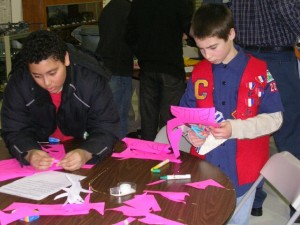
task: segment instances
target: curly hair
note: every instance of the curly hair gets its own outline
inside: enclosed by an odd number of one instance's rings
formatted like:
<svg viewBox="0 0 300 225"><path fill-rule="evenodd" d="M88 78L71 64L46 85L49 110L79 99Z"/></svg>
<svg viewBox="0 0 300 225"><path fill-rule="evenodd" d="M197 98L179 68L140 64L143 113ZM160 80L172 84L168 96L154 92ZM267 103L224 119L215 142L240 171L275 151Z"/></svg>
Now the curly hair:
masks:
<svg viewBox="0 0 300 225"><path fill-rule="evenodd" d="M230 10L225 6L221 4L203 4L195 13L192 20L191 31L191 36L201 39L215 36L224 40L227 41L231 28L234 28L234 24L232 15Z"/></svg>
<svg viewBox="0 0 300 225"><path fill-rule="evenodd" d="M53 32L45 30L40 30L31 33L26 39L24 43L21 51L21 55L23 62L29 64L34 63L38 63L51 57L56 60L58 60L64 63L65 59L65 55L67 50L67 45L58 35Z"/></svg>

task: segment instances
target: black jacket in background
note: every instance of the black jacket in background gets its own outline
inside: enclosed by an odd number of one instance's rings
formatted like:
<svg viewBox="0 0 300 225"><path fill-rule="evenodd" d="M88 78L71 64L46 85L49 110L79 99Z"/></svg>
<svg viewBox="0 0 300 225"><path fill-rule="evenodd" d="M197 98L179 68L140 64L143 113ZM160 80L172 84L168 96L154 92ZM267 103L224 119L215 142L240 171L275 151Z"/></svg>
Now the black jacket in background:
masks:
<svg viewBox="0 0 300 225"><path fill-rule="evenodd" d="M99 24L98 22L100 39L96 52L102 57L105 65L111 70L113 75L122 76L132 76L133 72L133 54L130 48L126 42L124 37L128 14L129 14L131 3L127 0L111 0L103 9L99 18Z"/></svg>
<svg viewBox="0 0 300 225"><path fill-rule="evenodd" d="M119 120L118 113L113 104L113 99L112 94L107 82L107 76L105 71L101 65L92 57L85 54L69 45L70 64L67 68L67 76L63 87L61 104L57 113L48 91L44 90L36 84L28 70L27 65L19 66L13 70L7 86L4 92L1 115L2 129L2 136L11 154L19 160L23 160L22 156L27 151L31 149L42 149L37 141L47 141L49 136L53 133L58 125L64 135L73 136L82 140L86 131L90 135L79 147L94 154L94 159L99 160L104 158L111 154L114 145L118 139L117 134L119 127ZM106 149L101 154L97 155L102 149Z"/></svg>
<svg viewBox="0 0 300 225"><path fill-rule="evenodd" d="M128 19L128 23L126 31L126 40L133 50L138 60L141 69L147 72L159 72L173 74L176 76L181 76L184 80L185 74L184 70L182 42L183 34L189 34L190 25L193 12L193 6L191 0L133 0L130 13Z"/></svg>

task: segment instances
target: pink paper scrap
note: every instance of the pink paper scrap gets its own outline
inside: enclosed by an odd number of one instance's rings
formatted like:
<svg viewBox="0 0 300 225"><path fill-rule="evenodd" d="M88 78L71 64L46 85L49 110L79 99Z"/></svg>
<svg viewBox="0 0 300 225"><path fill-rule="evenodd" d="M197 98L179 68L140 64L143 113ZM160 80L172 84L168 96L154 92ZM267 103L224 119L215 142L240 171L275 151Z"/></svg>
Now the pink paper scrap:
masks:
<svg viewBox="0 0 300 225"><path fill-rule="evenodd" d="M190 195L188 194L190 193L184 192L172 192L156 191L148 190L144 190L144 192L148 193L152 193L159 194L164 197L172 201L185 203L185 197Z"/></svg>
<svg viewBox="0 0 300 225"><path fill-rule="evenodd" d="M214 180L212 179L207 179L209 180L199 181L201 182L186 183L185 185L200 189L205 189L209 186L216 186L214 187L224 188L224 186L223 186Z"/></svg>
<svg viewBox="0 0 300 225"><path fill-rule="evenodd" d="M151 210L155 212L157 211L161 211L161 209L157 201L156 200L154 195L150 195L145 194L141 195L135 195L133 199L126 201L123 203L134 208L141 209L147 211L151 211Z"/></svg>
<svg viewBox="0 0 300 225"><path fill-rule="evenodd" d="M141 222L147 224L155 224L172 225L185 225L185 224L175 221L168 219L154 214L148 213L150 214L145 215L145 218L137 219Z"/></svg>
<svg viewBox="0 0 300 225"><path fill-rule="evenodd" d="M166 182L166 180L159 180L152 182L145 185L150 186L154 185L164 182Z"/></svg>
<svg viewBox="0 0 300 225"><path fill-rule="evenodd" d="M126 225L136 220L136 218L130 217L126 218L126 219L121 221L117 223L111 224L114 225Z"/></svg>
<svg viewBox="0 0 300 225"><path fill-rule="evenodd" d="M27 216L40 215L57 215L64 216L77 215L81 215L88 214L91 209L96 210L99 214L104 215L104 211L105 203L103 202L93 203L89 203L90 195L89 193L85 198L85 202L82 204L70 204L66 205L60 204L54 204L50 205L42 204L37 204L21 203L17 202L13 203L6 208L2 211L0 211L0 224L5 225L23 218Z"/></svg>

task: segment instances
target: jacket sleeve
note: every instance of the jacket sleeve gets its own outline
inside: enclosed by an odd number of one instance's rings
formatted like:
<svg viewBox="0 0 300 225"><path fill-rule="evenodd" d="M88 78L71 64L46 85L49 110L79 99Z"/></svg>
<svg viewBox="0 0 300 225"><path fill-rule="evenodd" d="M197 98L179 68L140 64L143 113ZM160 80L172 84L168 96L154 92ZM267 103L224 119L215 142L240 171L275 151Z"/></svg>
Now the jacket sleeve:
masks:
<svg viewBox="0 0 300 225"><path fill-rule="evenodd" d="M92 89L89 104L90 102L90 108L87 115L86 121L87 124L86 129L88 136L85 141L81 144L80 148L84 149L92 153L94 157L92 161L98 161L103 159L112 154L113 148L116 143L119 139L119 115L116 107L113 102L113 96L107 81L99 76L97 80L90 89Z"/></svg>
<svg viewBox="0 0 300 225"><path fill-rule="evenodd" d="M20 80L20 77L12 76L9 81L7 86L4 92L1 113L2 132L1 134L4 141L8 149L12 155L20 161L26 164L27 163L23 158L27 151L33 149L41 149L35 137L35 130L32 124L31 118L32 118L26 105L31 103L26 100L27 99L25 91L28 85L24 85L24 78Z"/></svg>

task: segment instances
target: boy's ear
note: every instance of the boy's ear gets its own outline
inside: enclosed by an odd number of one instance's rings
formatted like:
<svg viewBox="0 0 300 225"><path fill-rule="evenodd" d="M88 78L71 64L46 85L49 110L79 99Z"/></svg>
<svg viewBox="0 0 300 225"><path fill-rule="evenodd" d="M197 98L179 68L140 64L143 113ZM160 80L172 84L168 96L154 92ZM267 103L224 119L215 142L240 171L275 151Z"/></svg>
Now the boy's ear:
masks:
<svg viewBox="0 0 300 225"><path fill-rule="evenodd" d="M70 53L66 52L65 57L65 64L64 62L65 66L69 66L70 65L70 61L69 54Z"/></svg>
<svg viewBox="0 0 300 225"><path fill-rule="evenodd" d="M236 35L234 28L231 28L229 34L228 38L229 36L229 40L234 40L234 39Z"/></svg>

